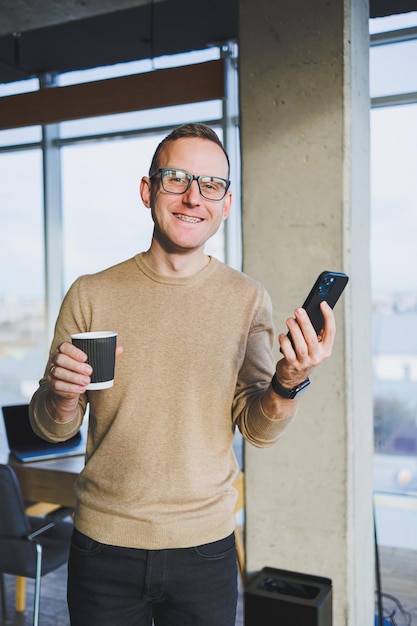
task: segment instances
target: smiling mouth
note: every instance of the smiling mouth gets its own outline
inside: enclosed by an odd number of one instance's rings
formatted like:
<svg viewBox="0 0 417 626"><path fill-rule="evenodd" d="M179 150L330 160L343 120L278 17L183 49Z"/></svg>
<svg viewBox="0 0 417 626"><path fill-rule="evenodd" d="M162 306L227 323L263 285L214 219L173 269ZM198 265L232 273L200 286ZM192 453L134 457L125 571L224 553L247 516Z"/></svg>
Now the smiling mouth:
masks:
<svg viewBox="0 0 417 626"><path fill-rule="evenodd" d="M202 218L194 217L181 214L174 214L177 219L190 223L198 223L203 221Z"/></svg>

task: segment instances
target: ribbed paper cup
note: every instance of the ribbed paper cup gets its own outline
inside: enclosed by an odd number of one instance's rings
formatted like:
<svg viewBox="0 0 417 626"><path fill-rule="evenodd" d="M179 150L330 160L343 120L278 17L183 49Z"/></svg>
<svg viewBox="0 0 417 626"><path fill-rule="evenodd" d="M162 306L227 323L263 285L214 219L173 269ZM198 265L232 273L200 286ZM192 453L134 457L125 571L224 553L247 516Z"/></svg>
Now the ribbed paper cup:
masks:
<svg viewBox="0 0 417 626"><path fill-rule="evenodd" d="M73 344L87 354L88 358L86 363L90 364L93 370L91 378L91 382L86 388L90 390L97 390L109 388L113 386L115 365L115 352L116 348L117 332L109 331L94 331L72 334L71 337Z"/></svg>

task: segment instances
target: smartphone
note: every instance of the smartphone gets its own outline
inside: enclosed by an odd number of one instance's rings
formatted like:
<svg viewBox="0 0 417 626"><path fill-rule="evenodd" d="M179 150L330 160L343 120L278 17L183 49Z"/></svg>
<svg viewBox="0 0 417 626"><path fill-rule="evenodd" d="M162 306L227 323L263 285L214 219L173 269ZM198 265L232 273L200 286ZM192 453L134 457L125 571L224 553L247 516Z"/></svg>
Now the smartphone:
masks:
<svg viewBox="0 0 417 626"><path fill-rule="evenodd" d="M347 275L343 273L331 271L324 271L318 277L302 306L306 311L317 334L323 329L324 321L320 308L321 301L325 300L333 309L346 286L349 279ZM291 339L290 332L287 336Z"/></svg>

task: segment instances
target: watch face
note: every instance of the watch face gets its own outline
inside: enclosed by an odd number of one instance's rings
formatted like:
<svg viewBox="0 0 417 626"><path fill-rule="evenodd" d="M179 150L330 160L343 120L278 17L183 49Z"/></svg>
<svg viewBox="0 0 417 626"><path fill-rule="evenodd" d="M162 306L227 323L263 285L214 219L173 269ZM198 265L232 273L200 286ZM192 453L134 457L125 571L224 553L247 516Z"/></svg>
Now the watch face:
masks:
<svg viewBox="0 0 417 626"><path fill-rule="evenodd" d="M302 393L303 393L310 383L310 380L307 378L305 381L293 389L294 394L292 397L294 398Z"/></svg>

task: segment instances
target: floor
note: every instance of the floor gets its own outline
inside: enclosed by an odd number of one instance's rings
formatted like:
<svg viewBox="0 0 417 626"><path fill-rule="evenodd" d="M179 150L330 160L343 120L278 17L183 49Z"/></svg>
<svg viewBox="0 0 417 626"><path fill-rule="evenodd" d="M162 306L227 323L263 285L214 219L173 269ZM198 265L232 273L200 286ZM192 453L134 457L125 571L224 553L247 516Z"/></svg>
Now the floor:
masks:
<svg viewBox="0 0 417 626"><path fill-rule="evenodd" d="M386 619L384 626L391 624L395 626L417 626L417 552L392 548L380 547L381 583L383 598L384 615ZM69 621L65 598L66 578L66 565L43 578L41 596L41 626L69 626ZM8 620L0 619L0 626L31 626L32 622L33 581L28 581L27 594L27 611L23 614L14 612L14 578L10 576L5 576L7 598ZM243 626L243 594L241 593L239 599L238 612L236 626Z"/></svg>
<svg viewBox="0 0 417 626"><path fill-rule="evenodd" d="M393 624L397 626L417 626L417 555L416 551L387 547L379 547L380 560L381 582L383 609L384 617L388 620L388 624Z"/></svg>
<svg viewBox="0 0 417 626"><path fill-rule="evenodd" d="M69 621L68 612L66 604L66 564L55 571L48 574L42 580L41 588L40 617L39 621L41 626L69 626ZM8 619L0 621L0 626L32 626L33 613L32 609L33 603L33 580L27 580L26 609L25 613L19 613L14 611L15 590L14 577L5 575L6 594L7 604L7 615Z"/></svg>

